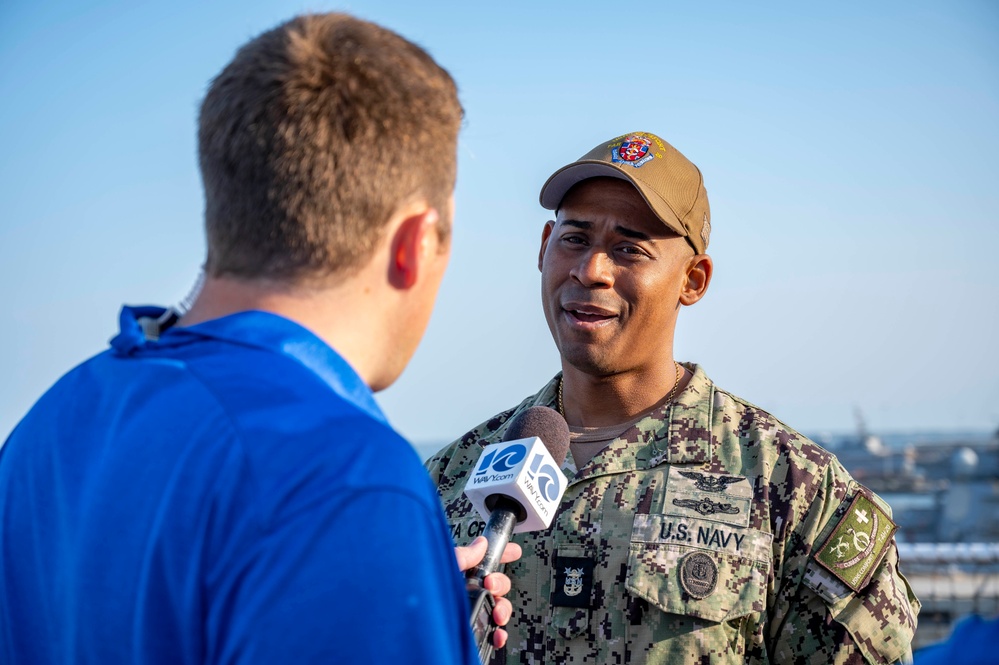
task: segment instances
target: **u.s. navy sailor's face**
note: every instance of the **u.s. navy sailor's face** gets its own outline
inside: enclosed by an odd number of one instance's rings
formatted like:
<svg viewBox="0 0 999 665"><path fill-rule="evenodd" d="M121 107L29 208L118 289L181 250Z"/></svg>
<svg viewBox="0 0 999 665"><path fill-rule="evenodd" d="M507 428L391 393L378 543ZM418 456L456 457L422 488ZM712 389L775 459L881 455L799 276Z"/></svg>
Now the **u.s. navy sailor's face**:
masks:
<svg viewBox="0 0 999 665"><path fill-rule="evenodd" d="M585 373L602 376L663 366L671 359L674 328L680 304L691 304L688 274L694 255L686 240L660 222L631 183L611 178L593 178L575 186L563 199L555 221L545 224L538 264L542 274L542 301L548 325L563 359Z"/></svg>

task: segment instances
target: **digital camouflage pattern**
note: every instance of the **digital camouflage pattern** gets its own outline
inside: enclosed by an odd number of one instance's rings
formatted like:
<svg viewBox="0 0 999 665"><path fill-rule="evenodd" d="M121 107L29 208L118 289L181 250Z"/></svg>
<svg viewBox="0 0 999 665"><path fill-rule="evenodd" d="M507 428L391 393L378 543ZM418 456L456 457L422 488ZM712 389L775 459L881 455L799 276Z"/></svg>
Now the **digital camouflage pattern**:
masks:
<svg viewBox="0 0 999 665"><path fill-rule="evenodd" d="M853 480L834 456L758 408L715 387L698 366L688 365L695 375L676 400L634 425L577 472L568 459L565 470L570 482L555 520L548 531L515 535L524 557L506 567L514 588L509 596L514 608L508 645L493 661L517 663L697 664L706 663L889 663L908 660L919 604L900 572L894 539L858 540L867 551L869 581L855 592L828 568L856 557L853 536L871 525L852 512L857 495L879 511L881 534L891 515L888 506ZM535 396L485 422L426 462L442 498L455 541L465 545L481 533L484 523L461 493L484 445L501 440L510 418L531 405L555 406L557 377ZM835 537L822 565L816 560L820 549Z"/></svg>

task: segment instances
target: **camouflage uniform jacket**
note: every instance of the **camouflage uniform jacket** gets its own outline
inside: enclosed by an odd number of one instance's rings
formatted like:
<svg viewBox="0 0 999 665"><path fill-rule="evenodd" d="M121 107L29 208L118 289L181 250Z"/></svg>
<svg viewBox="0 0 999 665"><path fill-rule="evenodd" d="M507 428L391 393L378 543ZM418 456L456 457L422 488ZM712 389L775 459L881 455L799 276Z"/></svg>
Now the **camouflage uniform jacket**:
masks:
<svg viewBox="0 0 999 665"><path fill-rule="evenodd" d="M525 554L506 569L514 585L510 597L514 607L507 650L494 660L518 663L889 663L908 659L919 605L900 572L888 505L853 480L834 456L758 408L715 387L699 367L688 365L695 375L675 401L635 424L577 472L567 462L568 487L555 520L547 531L515 535ZM534 404L555 407L557 378L517 407L492 418L436 454L426 463L440 493L455 542L463 545L482 532L484 523L461 493L484 445L501 440L510 417Z"/></svg>

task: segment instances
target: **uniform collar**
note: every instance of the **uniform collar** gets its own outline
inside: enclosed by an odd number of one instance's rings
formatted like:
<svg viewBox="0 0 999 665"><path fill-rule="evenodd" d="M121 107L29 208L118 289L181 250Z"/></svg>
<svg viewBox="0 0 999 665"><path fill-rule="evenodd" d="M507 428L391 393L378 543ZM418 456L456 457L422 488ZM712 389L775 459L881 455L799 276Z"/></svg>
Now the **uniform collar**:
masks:
<svg viewBox="0 0 999 665"><path fill-rule="evenodd" d="M712 446L710 426L712 419L714 385L697 364L683 364L694 374L688 384L672 403L656 410L624 432L590 461L584 469L574 471L570 464L566 469L571 481L612 473L651 468L663 464L696 464L709 462L712 458ZM534 405L548 406L557 410L557 388L560 375L556 375L534 398L521 406L521 410ZM502 428L496 432L502 435Z"/></svg>
<svg viewBox="0 0 999 665"><path fill-rule="evenodd" d="M157 350L183 346L207 340L217 340L236 345L266 350L293 358L310 370L339 395L381 422L388 423L370 389L345 359L312 332L295 322L275 314L262 311L244 311L204 322L188 327L173 327L163 331L157 340L148 339L142 325L142 319L158 319L168 312L162 307L142 306L138 307L124 306L119 315L120 331L110 342L114 353L121 356L130 356Z"/></svg>
<svg viewBox="0 0 999 665"><path fill-rule="evenodd" d="M672 405L665 405L663 415L668 416L650 442L651 450L648 466L652 467L663 463L678 464L706 463L712 459L711 425L713 418L714 386L701 367L692 363L684 363L685 367L692 372L692 377L685 389L677 396Z"/></svg>

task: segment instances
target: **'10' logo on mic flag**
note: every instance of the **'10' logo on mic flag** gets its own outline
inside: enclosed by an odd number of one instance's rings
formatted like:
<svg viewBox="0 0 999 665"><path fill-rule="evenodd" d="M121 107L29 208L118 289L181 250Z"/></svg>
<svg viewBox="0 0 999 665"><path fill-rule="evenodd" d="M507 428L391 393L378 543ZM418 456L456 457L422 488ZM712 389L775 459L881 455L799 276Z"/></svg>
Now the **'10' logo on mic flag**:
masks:
<svg viewBox="0 0 999 665"><path fill-rule="evenodd" d="M471 479L465 489L465 494L482 517L488 521L491 512L486 506L487 498L497 494L507 496L517 501L526 511L528 517L514 526L514 533L547 528L550 524L564 492L566 484L563 475L542 441L535 437L494 444L485 447Z"/></svg>

